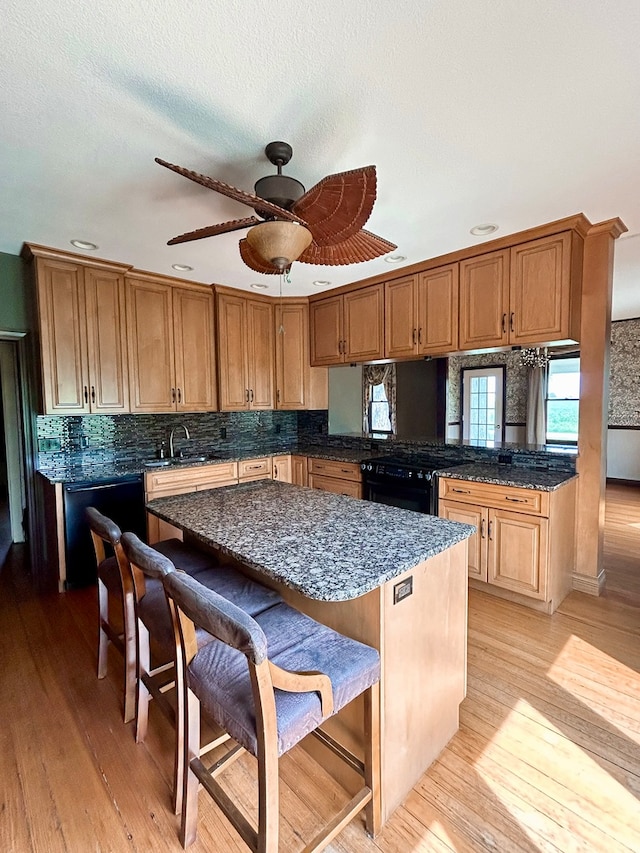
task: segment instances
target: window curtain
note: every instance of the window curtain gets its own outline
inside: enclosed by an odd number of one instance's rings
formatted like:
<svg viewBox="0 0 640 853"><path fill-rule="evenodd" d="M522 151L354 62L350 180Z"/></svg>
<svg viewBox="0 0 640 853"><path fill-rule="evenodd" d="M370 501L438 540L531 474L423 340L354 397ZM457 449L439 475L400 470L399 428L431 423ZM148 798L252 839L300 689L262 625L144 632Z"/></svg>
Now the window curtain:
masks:
<svg viewBox="0 0 640 853"><path fill-rule="evenodd" d="M528 385L526 431L527 444L542 445L546 444L546 366L530 366L528 373Z"/></svg>
<svg viewBox="0 0 640 853"><path fill-rule="evenodd" d="M389 406L389 412L392 432L396 434L396 364L389 364L363 365L363 433L369 433L368 411L372 397L372 388L383 383Z"/></svg>

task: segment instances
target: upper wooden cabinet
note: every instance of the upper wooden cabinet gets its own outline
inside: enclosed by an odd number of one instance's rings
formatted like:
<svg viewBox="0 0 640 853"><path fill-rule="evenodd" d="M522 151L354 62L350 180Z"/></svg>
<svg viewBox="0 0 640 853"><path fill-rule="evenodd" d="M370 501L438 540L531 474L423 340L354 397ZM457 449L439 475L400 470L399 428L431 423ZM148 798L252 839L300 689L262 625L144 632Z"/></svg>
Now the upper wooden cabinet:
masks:
<svg viewBox="0 0 640 853"><path fill-rule="evenodd" d="M217 292L217 312L219 351L218 365L219 369L220 409L224 411L274 408L274 318L273 305L270 301L253 299L225 292Z"/></svg>
<svg viewBox="0 0 640 853"><path fill-rule="evenodd" d="M309 313L307 300L295 300L287 299L277 304L275 310L276 397L276 408L286 410L316 409L327 408L328 402L328 375L327 368L310 367L309 338Z"/></svg>
<svg viewBox="0 0 640 853"><path fill-rule="evenodd" d="M311 366L317 366L354 362L363 362L384 358L384 291L381 283L335 296L310 301L310 318Z"/></svg>
<svg viewBox="0 0 640 853"><path fill-rule="evenodd" d="M385 283L385 357L390 358L410 357L456 351L458 343L458 264L451 264L390 282Z"/></svg>
<svg viewBox="0 0 640 853"><path fill-rule="evenodd" d="M127 277L127 319L131 398L131 412L211 411L216 407L214 363L213 318L213 295L210 288L197 285L189 286L146 275Z"/></svg>
<svg viewBox="0 0 640 853"><path fill-rule="evenodd" d="M570 232L560 234L523 243L508 249L460 261L460 349L478 349L497 346L539 344L579 340L582 239Z"/></svg>
<svg viewBox="0 0 640 853"><path fill-rule="evenodd" d="M120 268L106 264L90 267L69 261L35 256L35 271L38 313L42 358L43 412L49 414L123 413L129 411L125 324L124 279Z"/></svg>

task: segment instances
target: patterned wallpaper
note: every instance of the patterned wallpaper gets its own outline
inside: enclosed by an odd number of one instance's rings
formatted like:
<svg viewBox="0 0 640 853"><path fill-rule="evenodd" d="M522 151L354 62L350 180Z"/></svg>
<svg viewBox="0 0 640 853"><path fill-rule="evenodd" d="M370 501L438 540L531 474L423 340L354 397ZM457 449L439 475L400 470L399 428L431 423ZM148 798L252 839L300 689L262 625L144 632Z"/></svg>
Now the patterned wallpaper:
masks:
<svg viewBox="0 0 640 853"><path fill-rule="evenodd" d="M610 377L608 424L612 427L633 426L640 427L640 318L612 322L611 335Z"/></svg>
<svg viewBox="0 0 640 853"><path fill-rule="evenodd" d="M456 423L460 422L461 400L461 368L475 368L500 365L505 365L506 401L505 425L524 424L526 419L527 387L527 368L521 364L519 351L510 351L506 352L491 352L449 357L448 374L448 394L447 423Z"/></svg>

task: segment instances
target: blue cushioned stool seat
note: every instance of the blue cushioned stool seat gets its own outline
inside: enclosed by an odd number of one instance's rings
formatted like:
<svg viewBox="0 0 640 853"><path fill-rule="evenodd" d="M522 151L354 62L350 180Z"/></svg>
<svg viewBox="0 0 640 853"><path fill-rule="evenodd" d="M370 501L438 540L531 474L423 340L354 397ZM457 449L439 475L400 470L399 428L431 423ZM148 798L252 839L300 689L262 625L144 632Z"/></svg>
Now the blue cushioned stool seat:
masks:
<svg viewBox="0 0 640 853"><path fill-rule="evenodd" d="M329 676L333 690L334 712L338 711L380 678L379 654L372 648L340 634L282 603L254 617L266 637L268 659L273 663L290 671L319 671ZM215 638L198 650L188 669L189 685L209 715L249 752L256 756L257 745L251 682L244 654ZM323 718L318 693L295 693L275 690L278 733L278 754L282 755L321 724Z"/></svg>

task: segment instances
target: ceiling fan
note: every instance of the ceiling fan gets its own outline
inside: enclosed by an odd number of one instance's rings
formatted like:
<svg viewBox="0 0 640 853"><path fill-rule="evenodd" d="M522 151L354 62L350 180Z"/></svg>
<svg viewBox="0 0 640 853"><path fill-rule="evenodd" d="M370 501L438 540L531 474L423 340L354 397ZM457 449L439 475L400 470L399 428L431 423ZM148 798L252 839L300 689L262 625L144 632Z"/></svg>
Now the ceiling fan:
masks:
<svg viewBox="0 0 640 853"><path fill-rule="evenodd" d="M277 174L265 176L255 183L255 194L235 188L221 181L155 158L157 163L201 185L251 207L257 215L205 227L178 236L168 241L168 246L249 228L247 236L239 241L240 254L244 263L254 271L266 274L278 274L289 268L295 259L308 264L344 265L371 260L396 249L396 245L364 229L376 199L376 167L370 166L327 176L307 191L299 181L282 173L282 169L291 159L293 152L289 144L277 141L268 144L265 149L266 156L277 169Z"/></svg>

